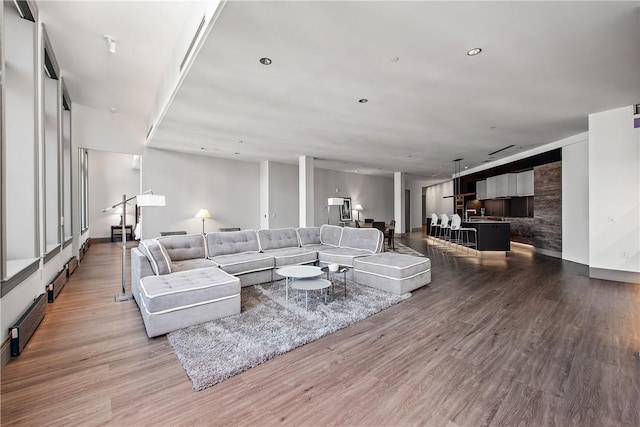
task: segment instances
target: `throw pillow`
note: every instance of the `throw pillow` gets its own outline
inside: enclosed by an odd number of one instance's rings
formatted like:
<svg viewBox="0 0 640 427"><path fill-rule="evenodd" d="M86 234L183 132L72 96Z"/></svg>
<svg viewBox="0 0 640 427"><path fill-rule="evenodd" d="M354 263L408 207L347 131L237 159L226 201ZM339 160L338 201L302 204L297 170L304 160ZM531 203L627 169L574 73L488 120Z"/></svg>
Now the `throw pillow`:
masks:
<svg viewBox="0 0 640 427"><path fill-rule="evenodd" d="M161 243L154 239L147 239L139 243L139 246L142 252L146 255L150 262L153 271L155 275L159 275L171 273L171 261L165 249Z"/></svg>

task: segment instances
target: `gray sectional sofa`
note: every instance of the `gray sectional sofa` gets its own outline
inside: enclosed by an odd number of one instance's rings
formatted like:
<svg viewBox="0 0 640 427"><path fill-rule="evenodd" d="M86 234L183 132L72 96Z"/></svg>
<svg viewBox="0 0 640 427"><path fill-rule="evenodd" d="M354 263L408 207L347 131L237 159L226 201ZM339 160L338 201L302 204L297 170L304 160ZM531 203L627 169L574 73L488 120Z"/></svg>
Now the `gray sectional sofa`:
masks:
<svg viewBox="0 0 640 427"><path fill-rule="evenodd" d="M240 312L240 287L269 282L281 278L275 271L282 266L324 263L336 263L353 267L355 260L381 253L384 242L382 233L376 228L346 228L328 225L317 227L289 228L273 230L247 230L228 232L214 232L203 235L183 235L167 236L141 241L138 247L131 250L131 292L140 309L149 337L163 334L184 327ZM428 277L422 275L420 287L430 282L430 263Z"/></svg>

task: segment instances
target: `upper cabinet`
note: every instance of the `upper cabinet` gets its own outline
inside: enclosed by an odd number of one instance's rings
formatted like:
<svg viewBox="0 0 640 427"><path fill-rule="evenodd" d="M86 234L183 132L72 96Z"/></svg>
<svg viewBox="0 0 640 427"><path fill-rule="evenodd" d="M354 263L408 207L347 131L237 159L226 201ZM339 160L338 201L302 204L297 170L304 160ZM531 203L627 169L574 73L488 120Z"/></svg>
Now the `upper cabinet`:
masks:
<svg viewBox="0 0 640 427"><path fill-rule="evenodd" d="M533 169L528 171L522 172L517 174L517 196L534 196L534 173Z"/></svg>
<svg viewBox="0 0 640 427"><path fill-rule="evenodd" d="M529 170L521 173L510 173L487 178L486 180L476 181L476 199L483 200L499 198L533 196L534 194L534 183L533 170Z"/></svg>
<svg viewBox="0 0 640 427"><path fill-rule="evenodd" d="M517 196L517 174L510 173L487 178L487 198L491 199L494 198Z"/></svg>
<svg viewBox="0 0 640 427"><path fill-rule="evenodd" d="M476 181L476 198L479 200L483 200L488 199L487 194L487 182L486 180Z"/></svg>

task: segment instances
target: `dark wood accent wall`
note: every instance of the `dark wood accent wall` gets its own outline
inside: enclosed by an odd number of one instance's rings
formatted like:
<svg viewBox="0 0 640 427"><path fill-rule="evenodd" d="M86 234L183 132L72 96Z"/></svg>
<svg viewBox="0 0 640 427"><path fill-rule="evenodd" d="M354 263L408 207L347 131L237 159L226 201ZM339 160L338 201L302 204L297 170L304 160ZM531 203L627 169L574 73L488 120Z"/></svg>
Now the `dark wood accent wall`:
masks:
<svg viewBox="0 0 640 427"><path fill-rule="evenodd" d="M534 167L534 192L535 196L534 219L534 235L533 244L536 248L559 252L562 252L562 162L559 161Z"/></svg>

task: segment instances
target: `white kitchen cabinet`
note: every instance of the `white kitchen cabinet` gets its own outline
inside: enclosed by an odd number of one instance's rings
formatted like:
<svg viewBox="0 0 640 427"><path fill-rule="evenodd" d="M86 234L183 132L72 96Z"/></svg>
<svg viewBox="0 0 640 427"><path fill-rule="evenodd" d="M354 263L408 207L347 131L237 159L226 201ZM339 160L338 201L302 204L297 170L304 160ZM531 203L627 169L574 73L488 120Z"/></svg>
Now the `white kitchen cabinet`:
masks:
<svg viewBox="0 0 640 427"><path fill-rule="evenodd" d="M517 174L510 173L487 178L487 198L491 199L494 198L508 197L517 196Z"/></svg>
<svg viewBox="0 0 640 427"><path fill-rule="evenodd" d="M517 196L534 196L534 173L533 169L528 171L525 171L517 174Z"/></svg>
<svg viewBox="0 0 640 427"><path fill-rule="evenodd" d="M480 200L484 200L488 199L487 194L487 182L486 180L476 181L476 199Z"/></svg>

